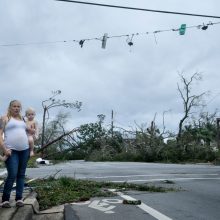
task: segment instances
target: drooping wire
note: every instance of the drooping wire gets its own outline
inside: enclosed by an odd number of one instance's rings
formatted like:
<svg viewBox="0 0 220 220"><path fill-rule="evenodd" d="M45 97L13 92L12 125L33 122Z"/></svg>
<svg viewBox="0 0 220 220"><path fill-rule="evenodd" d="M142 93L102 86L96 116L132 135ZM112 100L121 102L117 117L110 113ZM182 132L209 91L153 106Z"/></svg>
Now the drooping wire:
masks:
<svg viewBox="0 0 220 220"><path fill-rule="evenodd" d="M56 1L69 2L71 3L84 4L96 6L108 7L115 8L125 9L134 10L144 11L160 13L173 14L179 15L192 16L202 17L215 18L220 18L220 16L205 15L199 14L188 13L178 12L169 11L159 10L148 9L132 7L123 6L115 5L103 4L91 2L76 1L72 0L54 0Z"/></svg>
<svg viewBox="0 0 220 220"><path fill-rule="evenodd" d="M83 47L86 40L87 41L94 41L92 40L98 41L102 41L103 37L96 37L92 38L84 38L80 40L72 39L74 40L69 40L51 41L34 42L20 43L4 44L0 44L0 47L10 47L19 46L38 45L45 45L52 44L65 43L69 43L74 42L80 45L80 47ZM155 38L155 34L166 32L180 31L178 30L181 28L172 28L170 29L157 30L150 32L144 32L136 33L124 34L120 35L106 36L107 39L116 38L121 38L125 37L127 39L131 39L135 36L137 36L153 34ZM198 29L207 30L208 26L220 24L220 22L216 22L214 23L210 22L206 24L202 24L190 26L186 26L186 29L196 28ZM131 42L133 41L129 41ZM156 39L155 40L156 42Z"/></svg>

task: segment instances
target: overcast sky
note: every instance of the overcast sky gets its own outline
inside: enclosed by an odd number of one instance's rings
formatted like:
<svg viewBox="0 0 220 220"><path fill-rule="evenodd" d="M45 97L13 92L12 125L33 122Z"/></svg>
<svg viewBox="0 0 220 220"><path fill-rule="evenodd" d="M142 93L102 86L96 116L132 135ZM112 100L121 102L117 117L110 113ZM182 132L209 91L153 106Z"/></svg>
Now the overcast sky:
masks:
<svg viewBox="0 0 220 220"><path fill-rule="evenodd" d="M38 122L41 122L42 114L41 101L51 96L51 91L58 90L62 91L59 98L71 102L77 100L83 102L82 111L71 111L71 122L67 126L75 127L85 123L96 122L98 114L106 114L106 124L110 124L111 118L111 110L114 110L114 125L126 128L144 124L149 124L157 112L156 122L158 126L162 126L162 117L163 111L171 110L166 114L165 121L167 129L175 130L183 112L182 102L177 90L177 84L180 80L178 73L184 72L185 77L189 77L196 72L201 72L204 80L193 86L195 95L205 91L211 91L210 96L205 98L208 104L205 110L212 112L219 107L220 96L219 79L220 44L220 24L210 25L206 31L196 28L187 29L185 35L179 35L178 31L170 31L153 34L154 31L180 28L181 23L190 26L205 24L211 22L220 22L220 19L175 15L100 7L47 0L0 0L0 115L5 114L9 102L14 99L21 100L24 109L30 106L36 109ZM91 0L91 2L120 5L133 7L220 16L220 0L214 0L118 0ZM92 38L100 38L106 33L110 36L137 33L132 40L134 46L129 46L127 41L132 37L108 38L105 50L101 48L101 41L97 40L85 41L83 47L72 40L78 40ZM30 45L10 46L5 45L25 43ZM31 44L34 42L39 42L44 44ZM51 116L57 113L53 110ZM56 41L62 41L59 43L51 43ZM150 34L139 34L148 32Z"/></svg>

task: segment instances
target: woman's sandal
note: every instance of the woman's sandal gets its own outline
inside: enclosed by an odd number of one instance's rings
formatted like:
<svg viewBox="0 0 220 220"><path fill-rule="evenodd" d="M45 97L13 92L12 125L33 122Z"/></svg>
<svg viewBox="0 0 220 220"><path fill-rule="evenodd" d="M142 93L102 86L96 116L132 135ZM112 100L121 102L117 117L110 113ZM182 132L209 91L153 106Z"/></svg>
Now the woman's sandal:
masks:
<svg viewBox="0 0 220 220"><path fill-rule="evenodd" d="M21 200L17 200L16 203L16 207L23 207L24 206L24 202Z"/></svg>
<svg viewBox="0 0 220 220"><path fill-rule="evenodd" d="M1 205L2 208L11 208L11 206L9 202L10 201L4 201Z"/></svg>

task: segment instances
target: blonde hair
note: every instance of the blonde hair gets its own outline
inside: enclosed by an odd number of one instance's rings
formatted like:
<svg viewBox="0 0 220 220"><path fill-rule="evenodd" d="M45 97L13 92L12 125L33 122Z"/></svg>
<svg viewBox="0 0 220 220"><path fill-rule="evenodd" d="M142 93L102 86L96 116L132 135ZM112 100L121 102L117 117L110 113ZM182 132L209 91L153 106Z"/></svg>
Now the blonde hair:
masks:
<svg viewBox="0 0 220 220"><path fill-rule="evenodd" d="M27 108L25 112L25 115L26 117L29 112L33 112L35 116L35 114L36 114L34 109L32 107L28 107L30 108Z"/></svg>
<svg viewBox="0 0 220 220"><path fill-rule="evenodd" d="M7 117L10 119L12 117L11 110L12 105L16 102L20 104L20 110L22 110L21 102L17 100L12 100L9 104L7 113ZM19 115L19 119L22 119L22 116L20 112Z"/></svg>

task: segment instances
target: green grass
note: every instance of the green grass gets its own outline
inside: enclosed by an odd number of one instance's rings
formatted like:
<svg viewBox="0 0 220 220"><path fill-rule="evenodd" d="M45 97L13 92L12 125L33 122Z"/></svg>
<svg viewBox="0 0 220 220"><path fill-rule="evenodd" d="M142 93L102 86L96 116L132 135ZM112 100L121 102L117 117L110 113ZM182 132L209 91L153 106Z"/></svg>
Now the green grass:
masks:
<svg viewBox="0 0 220 220"><path fill-rule="evenodd" d="M175 190L171 188L166 188L147 185L134 184L124 183L98 182L86 180L78 180L67 177L62 177L58 179L51 177L47 179L39 179L35 181L30 183L30 185L37 193L37 199L40 206L40 210L48 209L48 208L66 203L69 203L89 200L92 197L107 197L114 196L114 194L106 189L112 188L120 190L120 191L125 190L149 191L152 192L162 192L171 191Z"/></svg>

